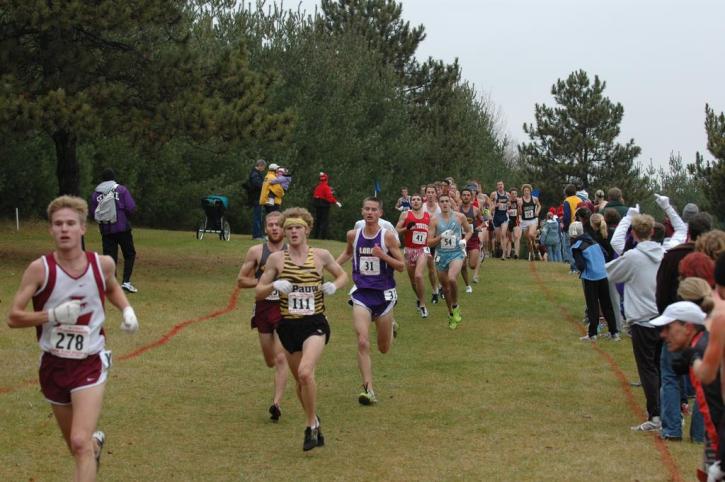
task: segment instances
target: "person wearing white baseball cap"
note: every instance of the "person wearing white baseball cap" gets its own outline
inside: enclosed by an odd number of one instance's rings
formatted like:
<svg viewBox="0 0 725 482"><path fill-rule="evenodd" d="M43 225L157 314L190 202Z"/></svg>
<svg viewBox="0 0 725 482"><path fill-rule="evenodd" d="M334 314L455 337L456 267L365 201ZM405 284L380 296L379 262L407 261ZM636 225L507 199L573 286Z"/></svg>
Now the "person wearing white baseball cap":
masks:
<svg viewBox="0 0 725 482"><path fill-rule="evenodd" d="M662 327L659 335L665 340L667 348L670 352L679 352L679 356L672 356L672 369L678 375L689 375L696 394L697 403L704 420L705 430L705 449L704 466L700 469L712 476L712 480L721 480L723 472L719 468L721 453L713 457L718 440L721 440L722 429L723 402L721 393L719 376L709 383L705 384L696 377L694 371L690 369L694 362L702 357L707 347L709 337L705 327L706 315L698 304L688 301L681 301L669 305L661 316L651 321L652 326Z"/></svg>

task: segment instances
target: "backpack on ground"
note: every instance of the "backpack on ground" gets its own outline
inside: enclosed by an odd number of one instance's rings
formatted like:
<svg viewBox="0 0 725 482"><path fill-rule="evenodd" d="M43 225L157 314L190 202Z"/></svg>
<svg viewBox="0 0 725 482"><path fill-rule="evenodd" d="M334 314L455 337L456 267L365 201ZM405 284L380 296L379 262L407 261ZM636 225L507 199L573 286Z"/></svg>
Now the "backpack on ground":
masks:
<svg viewBox="0 0 725 482"><path fill-rule="evenodd" d="M107 192L102 195L94 212L94 219L99 223L104 224L115 223L117 222L116 199L116 189L119 184L114 184Z"/></svg>

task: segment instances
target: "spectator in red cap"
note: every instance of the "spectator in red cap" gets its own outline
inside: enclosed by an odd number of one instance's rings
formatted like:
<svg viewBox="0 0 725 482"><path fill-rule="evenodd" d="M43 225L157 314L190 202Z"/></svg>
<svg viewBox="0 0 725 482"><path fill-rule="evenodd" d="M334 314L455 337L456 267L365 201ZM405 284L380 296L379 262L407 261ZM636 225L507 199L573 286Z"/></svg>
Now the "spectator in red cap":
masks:
<svg viewBox="0 0 725 482"><path fill-rule="evenodd" d="M312 237L316 239L327 239L328 235L329 213L330 207L333 203L342 208L342 204L335 198L332 188L328 185L328 177L326 173L320 171L320 180L313 193L313 204L315 212L315 218L313 235Z"/></svg>

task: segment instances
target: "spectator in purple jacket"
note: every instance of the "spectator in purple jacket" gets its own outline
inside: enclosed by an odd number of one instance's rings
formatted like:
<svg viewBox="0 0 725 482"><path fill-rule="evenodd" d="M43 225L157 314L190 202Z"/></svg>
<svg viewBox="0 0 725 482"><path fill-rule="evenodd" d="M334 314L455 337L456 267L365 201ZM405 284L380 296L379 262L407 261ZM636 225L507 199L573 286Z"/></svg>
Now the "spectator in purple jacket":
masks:
<svg viewBox="0 0 725 482"><path fill-rule="evenodd" d="M128 217L136 210L136 205L128 189L115 181L115 174L112 168L106 168L101 175L102 182L96 186L95 190L90 200L90 212L93 213L104 195L113 190L115 191L116 222L110 223L99 223L100 232L102 237L103 254L111 256L116 264L118 264L118 247L120 246L124 259L123 282L121 286L127 292L135 294L138 290L131 283L131 279L136 253L133 241L132 230Z"/></svg>

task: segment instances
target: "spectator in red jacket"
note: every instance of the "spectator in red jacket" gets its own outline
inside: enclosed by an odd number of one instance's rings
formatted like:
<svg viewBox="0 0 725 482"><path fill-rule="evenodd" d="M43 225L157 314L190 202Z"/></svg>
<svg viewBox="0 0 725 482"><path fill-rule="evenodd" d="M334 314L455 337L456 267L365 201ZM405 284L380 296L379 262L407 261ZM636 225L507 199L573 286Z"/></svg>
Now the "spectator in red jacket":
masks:
<svg viewBox="0 0 725 482"><path fill-rule="evenodd" d="M318 239L327 239L328 235L329 213L330 207L333 203L342 208L342 204L335 198L332 188L328 185L328 175L321 171L320 176L320 180L313 193L313 203L315 214L314 230L312 237Z"/></svg>

